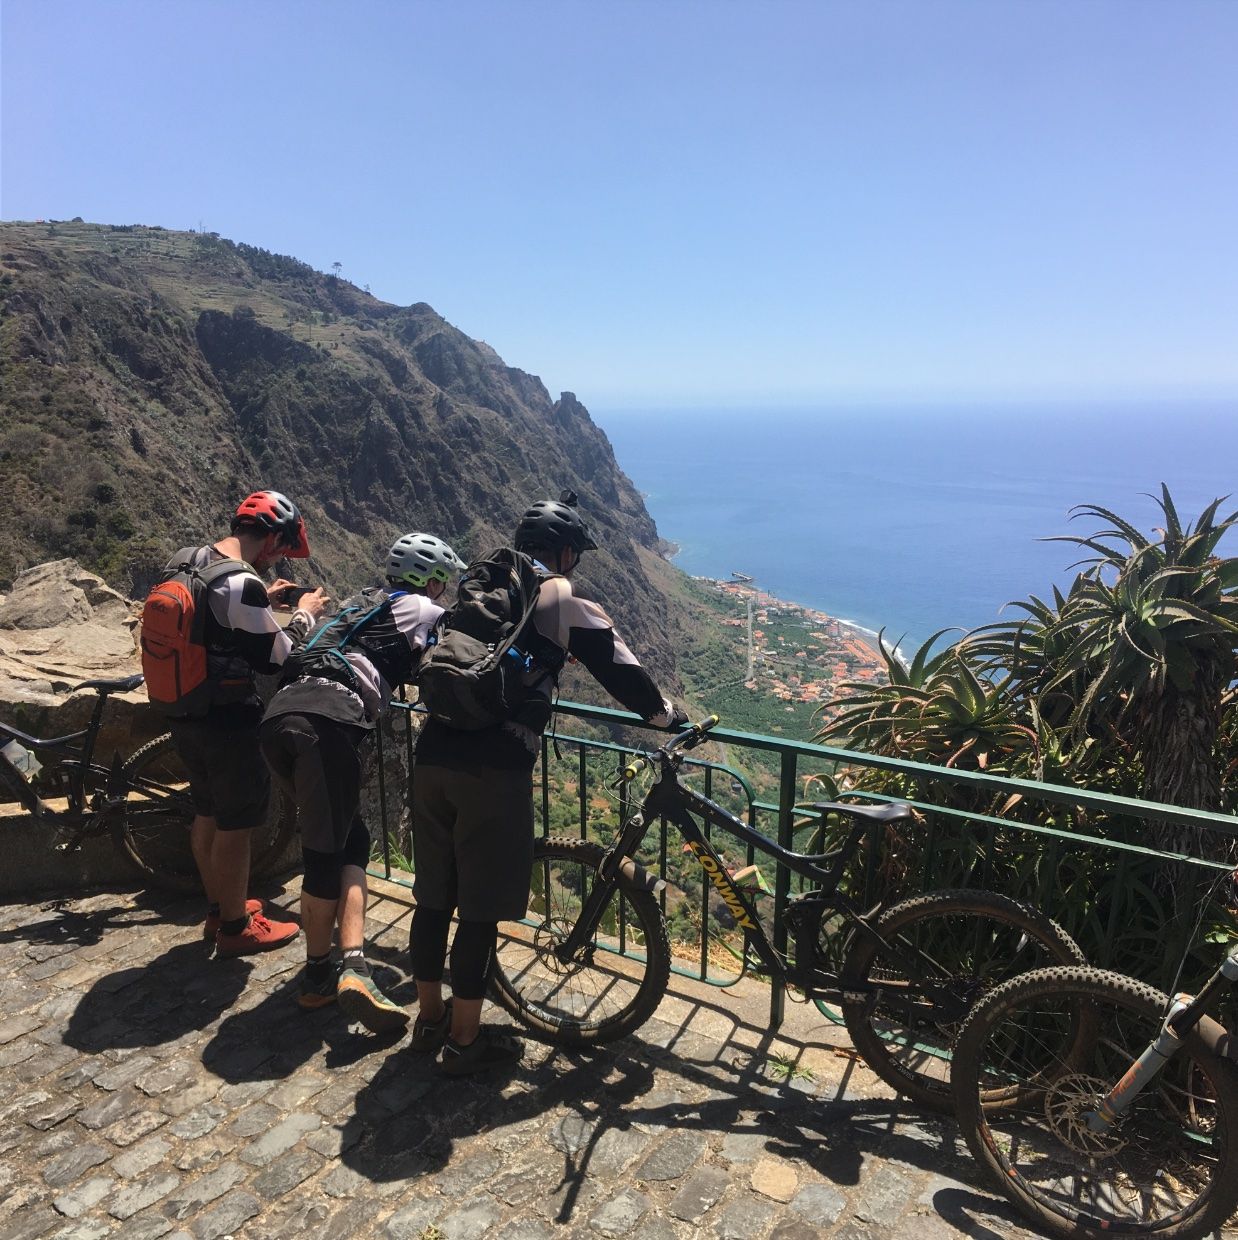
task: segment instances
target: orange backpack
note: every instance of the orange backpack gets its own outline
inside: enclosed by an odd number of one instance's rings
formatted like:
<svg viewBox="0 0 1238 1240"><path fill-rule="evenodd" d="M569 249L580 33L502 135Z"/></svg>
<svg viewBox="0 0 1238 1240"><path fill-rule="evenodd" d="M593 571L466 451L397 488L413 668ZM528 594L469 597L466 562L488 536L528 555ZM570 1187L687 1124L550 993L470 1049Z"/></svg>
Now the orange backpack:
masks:
<svg viewBox="0 0 1238 1240"><path fill-rule="evenodd" d="M153 586L144 603L140 624L141 662L149 699L155 711L173 718L198 718L206 715L216 695L208 675L208 654L204 636L208 609L207 592L212 583L235 572L248 571L248 566L238 559L225 559L199 568L192 563L198 549L188 548L177 553L165 568L165 578Z"/></svg>

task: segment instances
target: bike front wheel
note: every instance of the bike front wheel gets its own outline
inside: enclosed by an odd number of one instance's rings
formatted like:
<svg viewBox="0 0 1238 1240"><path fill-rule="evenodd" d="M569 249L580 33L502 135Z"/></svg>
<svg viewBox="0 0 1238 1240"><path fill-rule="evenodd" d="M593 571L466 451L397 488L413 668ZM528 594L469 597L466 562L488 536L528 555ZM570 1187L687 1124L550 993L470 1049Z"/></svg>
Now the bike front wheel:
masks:
<svg viewBox="0 0 1238 1240"><path fill-rule="evenodd" d="M1054 968L1014 979L979 1002L960 1033L951 1074L959 1122L970 1150L992 1184L1037 1224L1060 1237L1155 1236L1185 1240L1221 1229L1238 1204L1238 1072L1191 1034L1109 1130L1094 1132L1087 1117L1158 1034L1170 1001L1163 993L1124 976L1092 968ZM1016 1105L986 1106L986 1092L1016 1089Z"/></svg>
<svg viewBox="0 0 1238 1240"><path fill-rule="evenodd" d="M503 925L492 980L492 992L497 1002L524 1026L564 1046L607 1042L630 1034L649 1019L665 992L669 978L670 952L666 926L658 903L651 893L618 885L596 932L571 961L561 961L553 952L571 933L596 882L604 850L598 845L578 840L550 837L536 840L528 913L522 922Z"/></svg>
<svg viewBox="0 0 1238 1240"><path fill-rule="evenodd" d="M882 914L873 926L880 940L856 930L847 950L841 978L843 1019L853 1043L868 1065L898 1092L935 1111L948 1113L952 1110L949 1070L953 1044L967 1012L981 996L1022 972L1055 964L1083 964L1086 958L1075 942L1060 926L1033 907L988 891L957 890L932 893L899 903Z"/></svg>
<svg viewBox="0 0 1238 1240"><path fill-rule="evenodd" d="M124 765L126 803L122 822L116 834L116 844L122 855L151 883L179 891L201 891L201 882L191 849L189 829L195 816L185 768L169 734L153 739L135 752ZM270 872L285 852L294 829L294 812L277 789L273 789L267 819L251 836L251 874L258 878Z"/></svg>

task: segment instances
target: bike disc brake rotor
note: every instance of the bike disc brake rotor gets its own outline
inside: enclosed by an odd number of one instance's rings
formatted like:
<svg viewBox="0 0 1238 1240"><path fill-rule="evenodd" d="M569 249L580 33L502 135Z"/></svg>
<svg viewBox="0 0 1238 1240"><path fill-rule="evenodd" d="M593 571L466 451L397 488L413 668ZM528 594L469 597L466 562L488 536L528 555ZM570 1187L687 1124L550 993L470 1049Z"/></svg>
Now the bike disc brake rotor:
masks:
<svg viewBox="0 0 1238 1240"><path fill-rule="evenodd" d="M550 918L536 927L533 937L533 947L542 965L548 973L562 977L570 975L580 967L579 958L564 962L555 954L555 948L564 942L574 927L572 922L565 918Z"/></svg>
<svg viewBox="0 0 1238 1240"><path fill-rule="evenodd" d="M1112 1157L1126 1147L1127 1141L1121 1136L1118 1122L1098 1133L1088 1126L1087 1116L1096 1111L1109 1090L1109 1084L1097 1078L1081 1074L1069 1074L1053 1082L1046 1091L1044 1110L1050 1128L1060 1141L1078 1155L1089 1158Z"/></svg>

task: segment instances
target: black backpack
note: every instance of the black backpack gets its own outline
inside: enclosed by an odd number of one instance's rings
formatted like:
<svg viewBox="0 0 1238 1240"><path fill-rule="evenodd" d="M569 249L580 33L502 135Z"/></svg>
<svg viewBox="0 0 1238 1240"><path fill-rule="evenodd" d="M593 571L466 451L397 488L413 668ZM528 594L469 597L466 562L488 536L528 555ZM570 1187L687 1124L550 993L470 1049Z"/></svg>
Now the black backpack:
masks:
<svg viewBox="0 0 1238 1240"><path fill-rule="evenodd" d="M286 662L281 683L286 684L303 676L317 676L340 681L355 688L355 675L344 654L350 648L358 650L370 660L389 685L407 683L412 677L414 657L405 635L399 631L392 614L392 602L399 594L389 595L377 588L367 588L345 603L335 615L319 622L307 636L305 644L291 654Z"/></svg>
<svg viewBox="0 0 1238 1240"><path fill-rule="evenodd" d="M451 727L471 732L511 720L526 700L538 677L529 675L539 668L552 678L564 664L566 654L532 631L532 616L538 600L542 578L529 556L504 546L472 562L459 580L456 603L440 617L421 661L416 679L420 701L434 719Z"/></svg>

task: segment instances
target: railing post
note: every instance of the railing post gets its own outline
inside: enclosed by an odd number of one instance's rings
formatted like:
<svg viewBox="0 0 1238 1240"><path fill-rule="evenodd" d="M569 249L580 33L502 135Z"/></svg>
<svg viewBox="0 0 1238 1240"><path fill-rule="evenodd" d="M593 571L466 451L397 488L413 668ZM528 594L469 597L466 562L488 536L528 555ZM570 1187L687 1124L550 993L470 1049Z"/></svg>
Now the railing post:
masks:
<svg viewBox="0 0 1238 1240"><path fill-rule="evenodd" d="M795 752L784 750L780 757L780 779L778 821L778 841L783 848L791 849L793 841L794 806L797 784L797 758ZM790 872L784 865L777 865L775 876L775 901L773 931L774 948L785 961L787 953L787 932L784 918L789 892ZM785 1000L785 988L772 979L770 1005L770 1029L778 1029L783 1021Z"/></svg>
<svg viewBox="0 0 1238 1240"><path fill-rule="evenodd" d="M550 746L547 738L544 733L541 740L542 825L542 837L550 836L550 821L549 762Z"/></svg>
<svg viewBox="0 0 1238 1240"><path fill-rule="evenodd" d="M582 743L578 745L578 798L580 823L579 827L580 837L582 841L587 839L587 808L588 804L587 785L586 746Z"/></svg>
<svg viewBox="0 0 1238 1240"><path fill-rule="evenodd" d="M701 893L700 976L702 980L708 980L709 910L709 901L710 885L702 872ZM712 799L712 769L705 767L705 796ZM703 823L704 835L707 841L711 839L711 823L706 818Z"/></svg>
<svg viewBox="0 0 1238 1240"><path fill-rule="evenodd" d="M383 727L381 718L374 730L376 737L376 760L378 767L378 779L381 829L383 843L384 879L391 880L390 847L388 828L385 765L382 733Z"/></svg>

